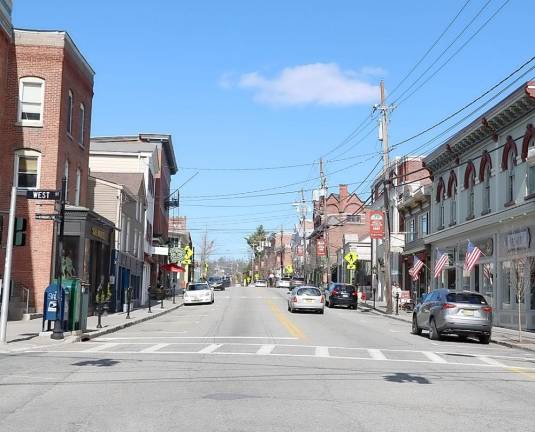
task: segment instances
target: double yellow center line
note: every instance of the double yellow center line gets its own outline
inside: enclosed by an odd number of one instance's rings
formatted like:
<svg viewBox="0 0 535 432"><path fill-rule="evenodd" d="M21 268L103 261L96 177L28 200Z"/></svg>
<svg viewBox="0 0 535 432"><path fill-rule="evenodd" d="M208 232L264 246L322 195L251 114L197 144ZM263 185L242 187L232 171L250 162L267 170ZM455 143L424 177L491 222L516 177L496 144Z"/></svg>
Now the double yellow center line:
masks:
<svg viewBox="0 0 535 432"><path fill-rule="evenodd" d="M287 314L280 309L272 300L266 300L269 306L271 311L277 319L288 331L291 335L303 340L307 338L302 331L288 318Z"/></svg>

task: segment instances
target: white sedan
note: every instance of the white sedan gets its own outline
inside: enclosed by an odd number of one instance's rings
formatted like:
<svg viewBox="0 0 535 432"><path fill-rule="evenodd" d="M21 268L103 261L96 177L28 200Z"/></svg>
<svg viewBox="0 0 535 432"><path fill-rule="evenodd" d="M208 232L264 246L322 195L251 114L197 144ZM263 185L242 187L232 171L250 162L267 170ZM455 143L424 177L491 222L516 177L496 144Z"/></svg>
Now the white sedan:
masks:
<svg viewBox="0 0 535 432"><path fill-rule="evenodd" d="M189 283L184 293L184 305L198 304L205 303L214 303L214 293L210 286L206 283Z"/></svg>
<svg viewBox="0 0 535 432"><path fill-rule="evenodd" d="M293 312L300 310L309 310L316 311L323 315L324 311L324 296L318 288L311 286L301 286L295 288L290 292L288 292L288 311Z"/></svg>

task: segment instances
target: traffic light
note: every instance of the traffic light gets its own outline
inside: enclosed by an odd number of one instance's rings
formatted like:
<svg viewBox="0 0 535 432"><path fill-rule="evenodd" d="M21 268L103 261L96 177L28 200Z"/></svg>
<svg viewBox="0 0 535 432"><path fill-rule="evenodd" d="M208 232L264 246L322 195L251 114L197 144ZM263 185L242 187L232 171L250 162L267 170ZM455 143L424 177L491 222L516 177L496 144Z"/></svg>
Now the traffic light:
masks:
<svg viewBox="0 0 535 432"><path fill-rule="evenodd" d="M16 246L24 246L25 244L26 236L25 232L27 227L27 220L24 218L15 217L15 229L13 241L13 245Z"/></svg>

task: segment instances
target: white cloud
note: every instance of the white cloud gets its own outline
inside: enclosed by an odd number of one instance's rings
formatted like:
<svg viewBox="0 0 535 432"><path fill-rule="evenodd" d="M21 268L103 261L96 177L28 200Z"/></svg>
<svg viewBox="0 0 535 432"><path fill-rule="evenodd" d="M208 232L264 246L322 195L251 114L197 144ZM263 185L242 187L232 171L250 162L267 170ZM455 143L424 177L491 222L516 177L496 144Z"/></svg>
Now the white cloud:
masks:
<svg viewBox="0 0 535 432"><path fill-rule="evenodd" d="M283 69L279 75L273 78L267 78L257 72L245 74L240 77L238 85L243 88L255 90L255 101L275 105L310 105L345 106L359 104L366 104L374 102L379 98L379 86L371 84L363 79L362 71L341 70L336 63L316 63L314 64L300 65ZM373 68L376 73L379 68Z"/></svg>
<svg viewBox="0 0 535 432"><path fill-rule="evenodd" d="M363 76L367 76L382 77L386 76L387 74L386 70L380 67L368 66L364 66L359 70L359 74Z"/></svg>

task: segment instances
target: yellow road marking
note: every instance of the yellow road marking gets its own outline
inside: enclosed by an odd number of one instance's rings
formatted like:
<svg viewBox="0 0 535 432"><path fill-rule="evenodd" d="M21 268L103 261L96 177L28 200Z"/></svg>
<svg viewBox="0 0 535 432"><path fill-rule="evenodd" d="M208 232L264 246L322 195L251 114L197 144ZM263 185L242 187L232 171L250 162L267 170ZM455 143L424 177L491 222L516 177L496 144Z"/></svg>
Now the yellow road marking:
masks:
<svg viewBox="0 0 535 432"><path fill-rule="evenodd" d="M295 325L277 305L271 300L266 300L269 306L271 311L275 316L280 323L286 328L291 335L303 340L307 338L302 331Z"/></svg>
<svg viewBox="0 0 535 432"><path fill-rule="evenodd" d="M508 368L510 371L526 376L532 380L535 380L535 373L526 372L520 368Z"/></svg>

